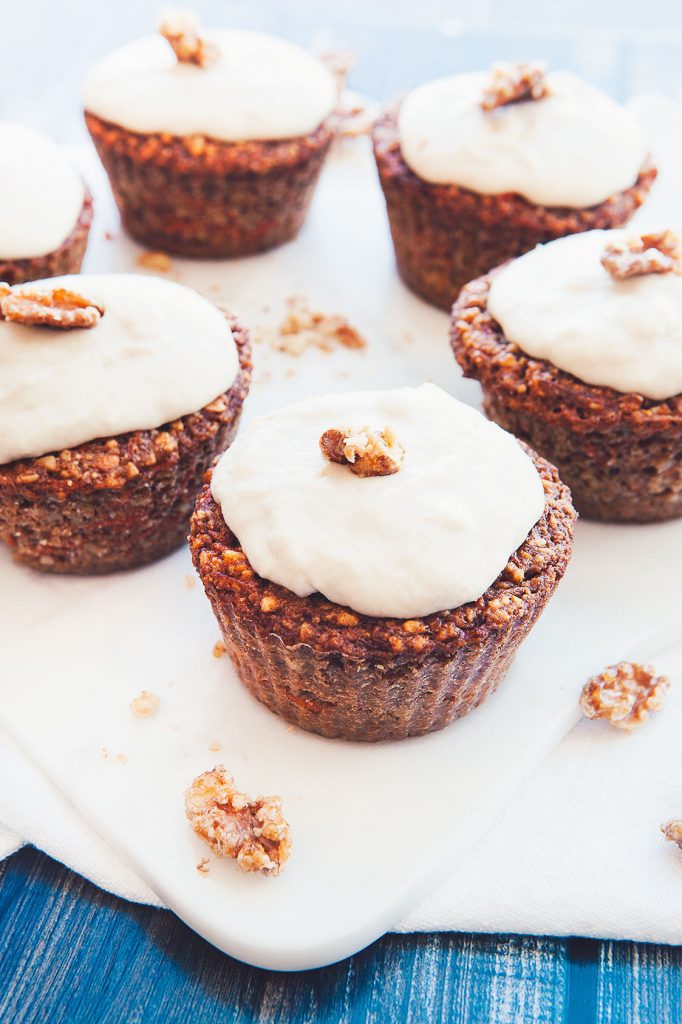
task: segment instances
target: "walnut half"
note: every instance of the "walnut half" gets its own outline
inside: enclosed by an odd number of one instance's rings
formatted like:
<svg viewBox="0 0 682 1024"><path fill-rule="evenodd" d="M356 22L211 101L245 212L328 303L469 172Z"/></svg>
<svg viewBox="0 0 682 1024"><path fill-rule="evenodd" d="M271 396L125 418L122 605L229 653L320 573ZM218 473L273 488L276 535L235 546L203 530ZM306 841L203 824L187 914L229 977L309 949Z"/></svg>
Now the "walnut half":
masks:
<svg viewBox="0 0 682 1024"><path fill-rule="evenodd" d="M636 276L674 272L679 272L682 268L682 245L678 236L671 229L662 232L646 234L627 240L609 243L602 254L601 264L614 279L625 279Z"/></svg>
<svg viewBox="0 0 682 1024"><path fill-rule="evenodd" d="M651 712L661 709L670 684L667 677L657 675L651 666L630 662L621 662L604 670L601 674L591 677L582 689L580 707L586 717L592 719L605 719L615 727L629 731L645 722Z"/></svg>
<svg viewBox="0 0 682 1024"><path fill-rule="evenodd" d="M29 286L20 286L11 288L4 283L0 283L0 318L19 324L30 326L41 326L58 329L91 328L97 324L105 311L102 305L76 292L60 287L44 290Z"/></svg>
<svg viewBox="0 0 682 1024"><path fill-rule="evenodd" d="M320 448L324 457L334 463L348 466L354 474L363 477L392 475L400 470L405 454L404 450L398 442L392 430L385 426L383 430L371 430L368 426L357 429L329 429L320 436Z"/></svg>
<svg viewBox="0 0 682 1024"><path fill-rule="evenodd" d="M200 67L206 67L217 60L219 53L217 47L202 36L198 21L191 13L182 11L168 11L163 14L159 26L159 33L165 38L172 48L179 63L193 64Z"/></svg>
<svg viewBox="0 0 682 1024"><path fill-rule="evenodd" d="M217 856L234 858L242 870L249 872L260 872L267 875L277 875L289 858L292 844L290 827L283 816L280 798L275 796L251 798L237 790L232 776L222 764L196 777L185 793L185 807L186 815L195 833L208 844Z"/></svg>
<svg viewBox="0 0 682 1024"><path fill-rule="evenodd" d="M484 91L480 106L486 113L503 106L520 101L541 99L547 95L546 70L544 63L536 61L534 62L502 62L494 64L491 69L489 83Z"/></svg>

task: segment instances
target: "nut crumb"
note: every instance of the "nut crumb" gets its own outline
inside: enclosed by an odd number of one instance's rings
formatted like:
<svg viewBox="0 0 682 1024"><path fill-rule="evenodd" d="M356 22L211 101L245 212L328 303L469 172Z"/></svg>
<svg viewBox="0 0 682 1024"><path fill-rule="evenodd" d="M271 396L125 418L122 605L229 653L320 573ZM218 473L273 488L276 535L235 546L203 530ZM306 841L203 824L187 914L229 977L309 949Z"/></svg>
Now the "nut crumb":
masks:
<svg viewBox="0 0 682 1024"><path fill-rule="evenodd" d="M208 749L213 752L219 752L222 748L220 742L214 739L209 745Z"/></svg>
<svg viewBox="0 0 682 1024"><path fill-rule="evenodd" d="M368 427L341 430L332 428L324 432L320 438L320 448L324 457L331 462L342 465L348 465L353 473L361 477L386 476L398 472L404 459L405 452L390 428L386 427L381 430L372 430Z"/></svg>
<svg viewBox="0 0 682 1024"><path fill-rule="evenodd" d="M601 264L613 278L621 280L636 276L674 272L680 273L682 269L682 245L678 236L671 229L662 232L646 234L622 241L615 241L608 244L601 257Z"/></svg>
<svg viewBox="0 0 682 1024"><path fill-rule="evenodd" d="M222 657L226 651L226 647L220 640L214 644L212 651L213 657L218 658Z"/></svg>
<svg viewBox="0 0 682 1024"><path fill-rule="evenodd" d="M137 258L136 262L139 267L161 273L169 273L172 269L172 262L170 258L166 253L158 251L148 251L140 254Z"/></svg>
<svg viewBox="0 0 682 1024"><path fill-rule="evenodd" d="M6 320L27 326L43 326L56 329L91 328L97 324L104 313L103 306L73 291L59 287L46 290L29 286L18 286L0 294L0 316Z"/></svg>
<svg viewBox="0 0 682 1024"><path fill-rule="evenodd" d="M671 819L660 826L661 831L666 839L677 844L682 851L682 820L678 819Z"/></svg>
<svg viewBox="0 0 682 1024"><path fill-rule="evenodd" d="M299 356L312 347L329 354L337 347L360 350L366 348L367 342L358 331L345 317L339 314L326 314L313 310L303 296L291 296L286 301L286 313L278 328L262 328L256 332L256 340L268 343L274 350L293 356Z"/></svg>
<svg viewBox="0 0 682 1024"><path fill-rule="evenodd" d="M160 703L160 698L155 694L146 690L142 690L130 703L130 709L135 716L141 718L145 718L150 716L158 710Z"/></svg>
<svg viewBox="0 0 682 1024"><path fill-rule="evenodd" d="M159 26L159 33L169 42L179 63L189 63L201 67L206 67L217 60L219 52L217 47L202 37L198 21L191 13L180 11L168 11L162 17Z"/></svg>
<svg viewBox="0 0 682 1024"><path fill-rule="evenodd" d="M201 858L201 860L197 863L196 868L197 872L204 874L209 874L209 868L208 866L210 862L208 858Z"/></svg>
<svg viewBox="0 0 682 1024"><path fill-rule="evenodd" d="M592 719L606 719L612 726L629 731L645 722L651 712L661 709L670 684L667 677L656 675L652 666L630 662L621 662L604 670L601 674L591 677L582 689L580 707L586 717Z"/></svg>
<svg viewBox="0 0 682 1024"><path fill-rule="evenodd" d="M546 68L543 62L502 62L494 64L491 69L489 83L484 91L481 106L484 111L489 112L498 108L518 101L535 100L543 98L547 95Z"/></svg>
<svg viewBox="0 0 682 1024"><path fill-rule="evenodd" d="M283 817L280 798L274 796L251 799L236 789L233 777L222 764L196 777L185 793L185 812L194 832L207 843L218 857L227 856L235 859L242 870L277 876L289 857L291 849L291 829Z"/></svg>

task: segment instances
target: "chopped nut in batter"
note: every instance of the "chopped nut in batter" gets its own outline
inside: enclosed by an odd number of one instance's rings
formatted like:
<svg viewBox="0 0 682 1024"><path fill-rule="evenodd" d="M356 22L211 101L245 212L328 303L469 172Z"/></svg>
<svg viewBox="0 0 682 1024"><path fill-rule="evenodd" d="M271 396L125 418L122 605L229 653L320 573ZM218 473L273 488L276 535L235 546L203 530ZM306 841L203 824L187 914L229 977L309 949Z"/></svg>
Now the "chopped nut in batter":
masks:
<svg viewBox="0 0 682 1024"><path fill-rule="evenodd" d="M645 722L651 712L661 708L670 683L666 676L657 676L651 666L628 662L620 662L588 680L583 688L580 700L580 707L586 717L593 719L603 718L616 727L629 731Z"/></svg>
<svg viewBox="0 0 682 1024"><path fill-rule="evenodd" d="M481 102L482 109L487 112L508 104L520 101L541 99L547 95L546 68L542 62L503 62L492 65L490 81L484 92Z"/></svg>
<svg viewBox="0 0 682 1024"><path fill-rule="evenodd" d="M232 775L221 765L198 776L185 793L185 807L186 815L195 833L206 842L217 856L226 856L236 859L241 870L277 875L289 857L292 843L290 827L283 817L280 798L274 796L252 799L237 790Z"/></svg>
<svg viewBox="0 0 682 1024"><path fill-rule="evenodd" d="M150 716L158 710L160 703L160 698L155 694L147 690L143 690L130 702L130 709L135 716L141 718L145 718Z"/></svg>
<svg viewBox="0 0 682 1024"><path fill-rule="evenodd" d="M672 819L662 825L661 826L661 831L667 840L674 842L682 849L682 820L678 819Z"/></svg>
<svg viewBox="0 0 682 1024"><path fill-rule="evenodd" d="M354 474L363 477L392 475L400 470L405 453L392 431L387 426L382 430L372 430L366 426L359 429L343 430L332 428L324 432L320 438L320 448L324 457L331 462L349 466Z"/></svg>
<svg viewBox="0 0 682 1024"><path fill-rule="evenodd" d="M617 279L625 279L636 276L682 271L682 244L678 236L670 229L662 232L646 234L623 241L613 242L607 245L601 258L601 263L611 276Z"/></svg>
<svg viewBox="0 0 682 1024"><path fill-rule="evenodd" d="M219 54L217 47L202 37L198 21L191 13L180 11L168 11L162 17L159 27L159 32L170 44L179 62L192 64L203 67L208 66L216 60Z"/></svg>
<svg viewBox="0 0 682 1024"><path fill-rule="evenodd" d="M159 273L169 273L172 268L172 262L170 258L166 253L158 251L148 251L140 254L137 259L136 262L139 267Z"/></svg>
<svg viewBox="0 0 682 1024"><path fill-rule="evenodd" d="M61 329L82 328L92 328L97 324L104 312L103 306L75 292L60 287L44 290L22 285L11 289L0 296L0 315L5 319L19 324L42 326Z"/></svg>
<svg viewBox="0 0 682 1024"><path fill-rule="evenodd" d="M256 340L267 342L275 350L297 357L311 347L329 353L339 346L351 349L361 349L366 347L366 341L344 316L337 314L329 314L313 311L306 299L300 296L293 296L286 300L287 313L278 328L261 328L256 334Z"/></svg>

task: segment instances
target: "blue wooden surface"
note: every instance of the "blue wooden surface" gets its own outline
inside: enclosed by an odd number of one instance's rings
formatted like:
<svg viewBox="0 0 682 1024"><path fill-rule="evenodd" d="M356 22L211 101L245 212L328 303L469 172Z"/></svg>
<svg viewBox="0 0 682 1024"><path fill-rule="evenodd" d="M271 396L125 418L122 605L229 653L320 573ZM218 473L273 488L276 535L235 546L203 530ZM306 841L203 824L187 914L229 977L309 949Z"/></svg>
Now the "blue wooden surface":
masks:
<svg viewBox="0 0 682 1024"><path fill-rule="evenodd" d="M387 936L356 956L323 970L284 975L247 967L217 952L168 912L129 904L108 896L38 852L26 848L0 866L0 1021L4 1024L135 1024L186 1022L193 1024L224 1024L330 1022L388 1024L521 1024L682 1024L682 949L649 945L528 937L445 934Z"/></svg>

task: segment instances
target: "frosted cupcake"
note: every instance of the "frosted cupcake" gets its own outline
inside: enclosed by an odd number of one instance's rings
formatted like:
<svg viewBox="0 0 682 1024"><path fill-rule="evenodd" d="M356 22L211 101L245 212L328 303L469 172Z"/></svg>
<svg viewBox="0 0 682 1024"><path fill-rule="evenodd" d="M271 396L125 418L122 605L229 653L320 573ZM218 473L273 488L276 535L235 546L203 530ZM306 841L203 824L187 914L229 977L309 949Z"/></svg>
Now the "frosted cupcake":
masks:
<svg viewBox="0 0 682 1024"><path fill-rule="evenodd" d="M672 231L638 236L620 231L595 231L547 243L464 288L453 310L451 338L455 354L464 374L482 382L485 412L499 424L518 435L557 465L581 514L596 519L646 522L682 516L682 246Z"/></svg>
<svg viewBox="0 0 682 1024"><path fill-rule="evenodd" d="M251 365L247 333L238 323L191 290L158 278L134 275L85 275L51 279L13 288L0 286L0 534L17 561L43 571L85 574L110 572L150 562L172 551L185 540L191 508L208 465L233 439L250 379Z"/></svg>
<svg viewBox="0 0 682 1024"><path fill-rule="evenodd" d="M496 65L490 73L465 73L433 81L414 90L378 121L374 134L374 150L389 217L399 272L407 285L428 301L449 311L462 285L501 263L553 238L590 229L614 227L625 223L644 200L655 177L640 130L629 113L601 92L569 72L545 73L541 64Z"/></svg>
<svg viewBox="0 0 682 1024"><path fill-rule="evenodd" d="M201 31L188 16L170 16L162 22L159 35L138 40L111 53L92 69L85 86L85 120L109 177L125 228L134 238L149 247L192 257L236 257L265 250L294 238L303 223L332 135L331 116L337 101L336 82L325 66L311 55L284 40L247 31Z"/></svg>
<svg viewBox="0 0 682 1024"><path fill-rule="evenodd" d="M80 271L92 219L92 199L82 179L62 149L46 137L25 126L10 122L0 122L0 280L11 284Z"/></svg>
<svg viewBox="0 0 682 1024"><path fill-rule="evenodd" d="M327 736L358 740L395 739L437 730L479 705L503 678L515 653L554 592L571 555L574 510L554 468L476 412L432 385L381 392L363 392L311 398L254 421L220 460L196 502L190 533L191 553L241 680L260 701L295 725Z"/></svg>

